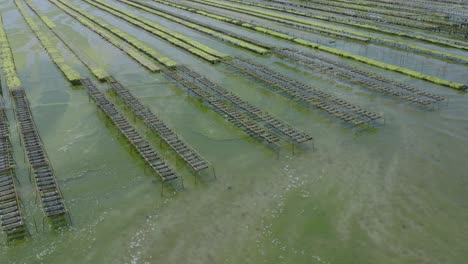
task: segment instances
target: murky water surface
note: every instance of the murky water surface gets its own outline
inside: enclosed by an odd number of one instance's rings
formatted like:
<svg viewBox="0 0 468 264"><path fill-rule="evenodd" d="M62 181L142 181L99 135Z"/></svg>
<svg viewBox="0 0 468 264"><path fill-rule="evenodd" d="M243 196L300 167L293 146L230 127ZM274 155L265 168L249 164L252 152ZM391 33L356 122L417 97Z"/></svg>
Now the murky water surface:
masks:
<svg viewBox="0 0 468 264"><path fill-rule="evenodd" d="M14 52L18 70L31 103L33 114L53 165L73 221L68 231L56 232L43 228L43 216L24 162L12 111L8 111L18 170L19 188L32 238L24 243L10 247L1 245L0 263L360 263L465 263L467 258L468 214L468 95L445 88L362 65L358 65L449 98L448 107L431 111L422 111L405 103L354 87L345 87L330 78L322 79L294 64L275 57L261 58L176 24L119 4L123 8L155 21L223 52L256 60L284 74L318 87L366 108L385 115L385 126L370 132L356 133L314 110L309 110L295 104L222 65L212 66L169 44L81 1L70 1L134 35L181 64L187 65L243 98L314 136L315 149L310 145L294 154L285 149L277 158L277 154L250 138L158 74L151 74L117 49L46 1L32 0L57 24L65 39L102 65L214 165L217 179L208 174L196 179L166 148L161 151L183 176L185 189L174 194L169 187L161 197L161 183L88 97L85 90L71 87L52 63L11 1L2 0L0 4L4 23ZM467 67L384 47L336 41L336 47L456 81L468 83ZM291 44L215 21L217 26L282 47L291 47ZM88 77L88 71L73 55L66 55L67 62ZM206 23L214 21L191 14L193 18ZM11 104L2 79L6 104Z"/></svg>

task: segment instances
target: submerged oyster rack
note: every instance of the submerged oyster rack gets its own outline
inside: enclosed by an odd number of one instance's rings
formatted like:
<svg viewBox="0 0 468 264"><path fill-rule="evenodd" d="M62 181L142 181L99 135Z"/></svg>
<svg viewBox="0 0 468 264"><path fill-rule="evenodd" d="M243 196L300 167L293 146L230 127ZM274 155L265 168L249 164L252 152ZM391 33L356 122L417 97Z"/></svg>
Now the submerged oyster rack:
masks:
<svg viewBox="0 0 468 264"><path fill-rule="evenodd" d="M226 120L242 130L250 136L255 139L266 144L269 147L278 152L282 144L281 139L275 134L262 127L256 122L243 113L232 106L226 101L215 95L215 94L204 89L192 81L192 78L186 75L178 73L177 71L172 71L168 69L161 70L166 74L166 78L175 81L180 86L187 89L188 93L197 98L201 99L207 106L220 115Z"/></svg>
<svg viewBox="0 0 468 264"><path fill-rule="evenodd" d="M149 129L157 134L180 158L184 160L186 164L190 166L195 173L197 173L212 166L209 162L205 159L178 135L172 130L157 116L147 107L146 107L126 88L113 78L109 78L110 89L116 93L119 98L125 102L125 105L129 107L135 115L141 119Z"/></svg>
<svg viewBox="0 0 468 264"><path fill-rule="evenodd" d="M68 215L59 186L56 179L55 174L43 145L42 141L38 133L24 89L23 88L11 90L10 92L14 102L17 121L19 125L19 129L21 141L23 147L35 181L37 192L41 201L42 207L45 214L51 221L54 227L61 227L67 224L69 219Z"/></svg>
<svg viewBox="0 0 468 264"><path fill-rule="evenodd" d="M278 134L283 137L289 142L293 144L300 144L314 139L309 135L296 129L290 125L268 113L262 111L257 107L256 107L216 84L212 82L205 77L184 66L178 66L177 69L187 75L191 77L194 83L207 90L213 92L218 96L230 103L232 106L257 122L263 123L265 127L274 131Z"/></svg>
<svg viewBox="0 0 468 264"><path fill-rule="evenodd" d="M4 107L2 104L0 107L0 212L1 228L7 237L7 242L23 239L29 234L25 224L20 205L20 198L16 189L15 178L15 164L13 156L12 148L9 136L9 132L8 121L4 111Z"/></svg>
<svg viewBox="0 0 468 264"><path fill-rule="evenodd" d="M447 102L447 98L439 95L427 92L378 74L353 67L339 61L323 57L309 52L305 52L293 49L274 49L274 52L290 59L315 71L325 72L329 72L353 84L382 93L382 94L389 95L423 106L433 106L433 105Z"/></svg>
<svg viewBox="0 0 468 264"><path fill-rule="evenodd" d="M225 63L242 73L264 83L266 87L278 92L282 95L306 106L310 106L319 109L340 120L352 126L359 126L366 125L376 127L383 125L383 116L379 114L373 113L350 103L333 95L319 90L293 79L276 72L262 65L256 64L249 60L238 58Z"/></svg>
<svg viewBox="0 0 468 264"><path fill-rule="evenodd" d="M10 173L4 173L0 175L0 210L1 228L7 237L7 242L23 239L29 235L24 220L21 210L19 196L16 190L14 174Z"/></svg>
<svg viewBox="0 0 468 264"><path fill-rule="evenodd" d="M0 104L0 174L9 171L14 168L15 164L11 150L11 144L9 136L9 130L8 121L6 115L4 111L4 106Z"/></svg>
<svg viewBox="0 0 468 264"><path fill-rule="evenodd" d="M87 89L88 93L98 106L110 119L118 129L138 152L145 161L160 177L163 183L177 179L179 177L176 173L160 155L155 150L150 144L129 122L105 96L89 79L82 79L81 84Z"/></svg>

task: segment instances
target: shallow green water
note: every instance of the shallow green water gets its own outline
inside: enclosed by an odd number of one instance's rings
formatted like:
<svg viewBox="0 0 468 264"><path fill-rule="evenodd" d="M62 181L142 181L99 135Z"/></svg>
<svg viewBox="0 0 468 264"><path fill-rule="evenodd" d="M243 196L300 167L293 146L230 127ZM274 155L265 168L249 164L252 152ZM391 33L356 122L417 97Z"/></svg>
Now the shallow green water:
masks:
<svg viewBox="0 0 468 264"><path fill-rule="evenodd" d="M0 263L452 263L465 263L468 228L468 183L466 158L468 154L468 96L464 94L388 72L376 71L449 97L448 107L432 111L422 111L404 103L356 88L344 88L333 81L320 79L277 58L262 58L200 35L196 39L226 53L252 58L285 74L321 88L366 108L385 115L385 126L371 132L355 133L316 111L303 108L222 66L212 66L146 33L102 13L77 0L71 2L86 8L134 34L179 63L188 65L243 98L314 136L315 150L309 145L294 155L285 149L279 157L271 150L251 139L213 112L187 96L183 90L167 82L161 74L150 74L115 48L50 4L34 0L57 24L68 40L100 63L214 165L217 179L205 174L198 180L164 148L164 154L183 176L185 190L160 197L161 183L123 139L82 89L71 88L51 62L10 1L3 0L0 4L20 75L28 95L36 122L53 165L73 221L70 229L59 233L42 228L43 214L36 203L33 185L29 182L12 112L8 112L18 165L18 177L31 239L14 247L0 246ZM88 71L71 56L66 60L84 74ZM174 24L172 29L185 34L197 34ZM286 46L290 44L263 36L277 46Z"/></svg>

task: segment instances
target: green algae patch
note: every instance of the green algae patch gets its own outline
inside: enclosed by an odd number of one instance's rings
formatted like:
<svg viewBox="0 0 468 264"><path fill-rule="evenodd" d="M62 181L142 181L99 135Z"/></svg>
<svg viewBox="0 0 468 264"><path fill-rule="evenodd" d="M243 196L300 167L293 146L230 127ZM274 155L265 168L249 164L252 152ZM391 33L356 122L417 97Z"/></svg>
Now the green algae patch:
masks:
<svg viewBox="0 0 468 264"><path fill-rule="evenodd" d="M144 43L139 41L134 37L110 25L103 20L91 15L63 0L51 0L56 6L76 19L81 23L94 31L139 62L152 71L159 71L160 69L150 61L143 59L143 55L135 55L139 53L130 49L122 42L113 37L108 31L115 35L152 58L168 67L173 67L176 63L161 54Z"/></svg>
<svg viewBox="0 0 468 264"><path fill-rule="evenodd" d="M73 50L59 35L54 29L56 24L50 25L51 20L47 16L41 15L40 10L29 0L25 0L26 3L49 28L56 36L58 39L62 40L63 44L67 46L77 57L92 73L96 78L102 81L106 80L110 75L103 69L94 64L92 61L81 58L81 56L73 51ZM57 63L65 63L65 60L61 56L58 50L51 48L49 51L49 56ZM61 66L67 68L67 73L71 78L75 78L74 73L68 69L69 68L65 66Z"/></svg>
<svg viewBox="0 0 468 264"><path fill-rule="evenodd" d="M375 66L380 68L397 72L405 74L412 77L432 82L441 85L446 86L458 90L466 90L467 86L463 84L446 80L436 77L432 76L409 69L385 63L371 59L358 55L352 54L347 52L341 51L337 49L316 44L312 43L310 46L315 45L315 48L337 55L348 58L365 63L369 65ZM305 41L303 45L307 45L307 41Z"/></svg>
<svg viewBox="0 0 468 264"><path fill-rule="evenodd" d="M102 81L103 80L104 80L110 76L105 70L101 68L97 68L93 67L94 68L90 68L91 71L94 76L98 79Z"/></svg>
<svg viewBox="0 0 468 264"><path fill-rule="evenodd" d="M33 20L27 13L22 4L19 0L15 0L15 3L19 10L21 14L41 44L45 49L47 53L52 60L57 66L65 76L70 83L74 84L78 84L81 78L80 74L73 69L65 63L65 59L61 56L59 51L55 47L45 33L41 31L37 25Z"/></svg>
<svg viewBox="0 0 468 264"><path fill-rule="evenodd" d="M147 6L139 3L127 1L120 1L131 6L147 12L172 21L198 31L216 38L229 43L262 55L269 53L269 50L259 46L252 44L240 39L223 34L223 32L211 29L200 25L194 22L190 22L185 18L174 14L170 14L166 11L162 10L156 10L155 8Z"/></svg>
<svg viewBox="0 0 468 264"><path fill-rule="evenodd" d="M40 16L40 17L45 24L51 29L55 28L56 27L55 23L54 23L46 16Z"/></svg>
<svg viewBox="0 0 468 264"><path fill-rule="evenodd" d="M94 1L84 0L89 4L93 5L102 10L112 14L128 22L153 34L157 36L206 60L212 63L216 63L220 61L218 58L227 58L228 55L217 51L207 46L176 32L170 30L150 20L144 19L106 3L101 1Z"/></svg>
<svg viewBox="0 0 468 264"><path fill-rule="evenodd" d="M11 90L20 89L22 88L22 83L18 76L16 69L12 52L11 48L10 48L8 39L2 22L2 18L0 15L0 49L1 63L3 71L5 75L7 87Z"/></svg>
<svg viewBox="0 0 468 264"><path fill-rule="evenodd" d="M129 46L125 43L99 26L97 26L88 20L80 16L68 9L63 5L54 1L50 1L79 22L83 25L102 37L104 39L127 54L131 58L147 69L152 72L159 72L160 68L145 56L135 49Z"/></svg>

